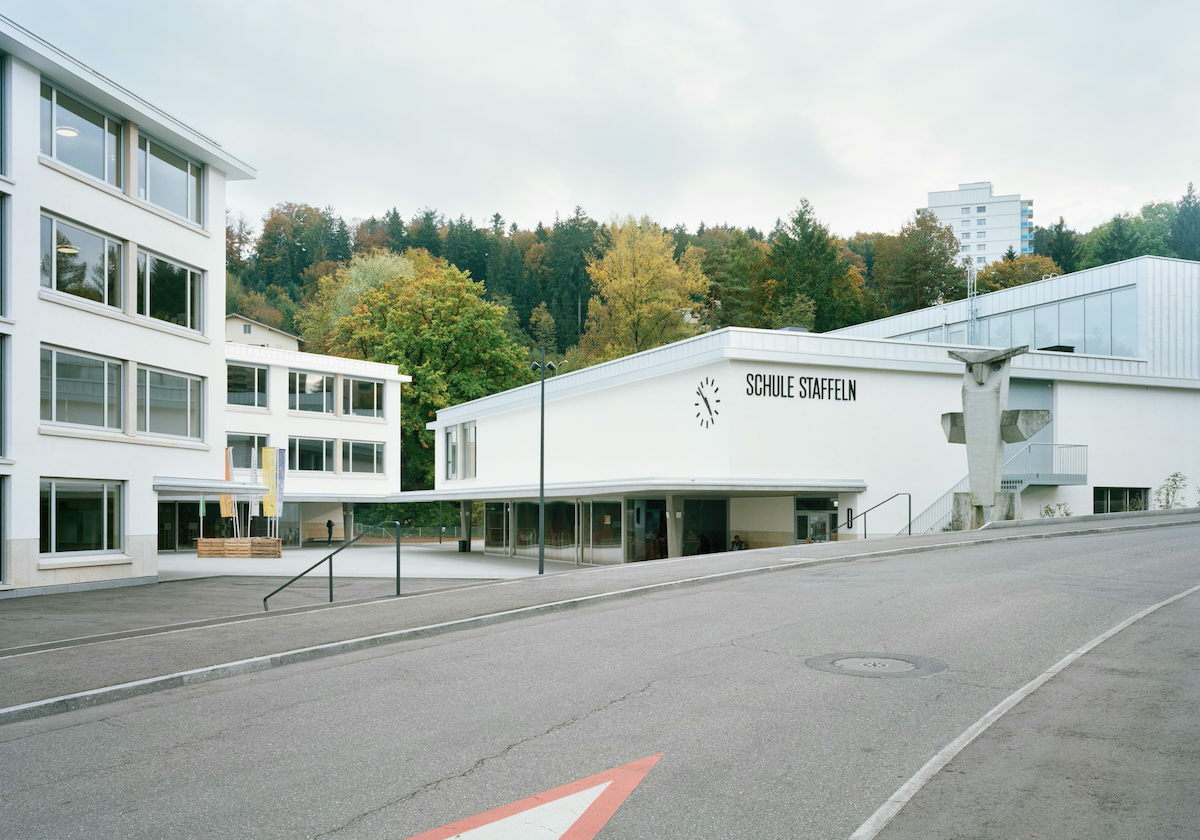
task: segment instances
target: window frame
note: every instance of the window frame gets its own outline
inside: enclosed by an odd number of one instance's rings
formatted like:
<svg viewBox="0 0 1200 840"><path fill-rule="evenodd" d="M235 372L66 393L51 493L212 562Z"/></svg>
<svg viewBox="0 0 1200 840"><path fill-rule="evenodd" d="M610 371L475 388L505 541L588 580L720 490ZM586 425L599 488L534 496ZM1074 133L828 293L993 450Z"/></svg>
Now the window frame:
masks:
<svg viewBox="0 0 1200 840"><path fill-rule="evenodd" d="M976 207L975 213L983 213L987 212L987 205L981 205Z"/></svg>
<svg viewBox="0 0 1200 840"><path fill-rule="evenodd" d="M137 181L137 195L138 199L176 217L181 218L195 225L206 228L204 221L207 204L205 194L205 165L191 156L166 143L161 142L152 135L142 132L139 127L136 155ZM151 145L156 146L185 161L188 165L187 198L188 214L182 214L153 200L150 196L151 182L149 161ZM196 169L194 185L196 191L193 195L192 167Z"/></svg>
<svg viewBox="0 0 1200 840"><path fill-rule="evenodd" d="M343 474L364 475L377 475L381 476L386 474L385 450L386 442L380 441L371 441L348 439L342 439L342 466L341 470ZM355 446L372 446L372 463L375 468L370 471L357 470L353 468L353 450Z"/></svg>
<svg viewBox="0 0 1200 840"><path fill-rule="evenodd" d="M462 424L462 441L461 445L462 455L462 463L461 474L463 479L472 479L477 477L477 421L470 421Z"/></svg>
<svg viewBox="0 0 1200 840"><path fill-rule="evenodd" d="M287 471L326 474L332 474L336 472L336 438L324 438L300 436L289 436L288 441ZM322 454L323 469L317 470L300 469L299 464L299 443L303 440L323 443Z"/></svg>
<svg viewBox="0 0 1200 840"><path fill-rule="evenodd" d="M134 310L139 316L205 335L206 322L204 316L206 305L206 272L192 265L152 250L138 247L135 262L135 281L136 287ZM151 284L152 267L150 260L159 260L187 273L188 277L188 287L185 291L186 306L185 313L188 323L182 324L152 315Z"/></svg>
<svg viewBox="0 0 1200 840"><path fill-rule="evenodd" d="M39 103L47 102L42 88L49 88L51 92L48 127L44 108L38 114L39 134L49 127L50 152L43 147L39 136L39 153L70 169L100 183L113 190L123 191L129 175L124 170L124 147L126 143L125 121L114 116L105 109L94 104L90 99L78 95L43 76L40 81L39 94ZM105 121L103 132L105 139L104 164L104 177L99 177L60 158L58 152L58 133L54 124L54 112L58 105L58 96L60 92L102 116ZM111 137L116 137L112 158L114 173L111 181L109 170L110 157L108 144ZM110 126L116 126L116 133L112 132Z"/></svg>
<svg viewBox="0 0 1200 840"><path fill-rule="evenodd" d="M240 466L232 456L235 453L231 453L232 469L248 469L255 470L260 468L260 454L262 449L269 447L269 435L249 432L240 432L226 431L226 448L234 449L230 439L234 437L247 438L252 439L250 466Z"/></svg>
<svg viewBox="0 0 1200 840"><path fill-rule="evenodd" d="M125 308L124 268L126 257L124 240L87 225L80 224L43 209L39 215L39 246L40 257L44 260L47 255L42 250L45 223L50 222L50 267L49 285L46 285L46 266L42 265L39 274L40 287L59 294L67 295L123 312ZM104 241L104 268L106 279L110 268L110 247L115 247L117 258L115 287L119 300L116 304L109 300L108 281L104 287L104 299L99 301L59 288L58 261L57 231L60 224L100 238Z"/></svg>
<svg viewBox="0 0 1200 840"><path fill-rule="evenodd" d="M241 408L254 408L269 409L269 367L261 365L237 363L226 361L226 405ZM230 380L229 373L232 367L250 369L256 372L254 377L255 389L251 392L254 396L254 402L249 404L229 402L230 393L229 384ZM259 404L258 399L260 392L262 396L262 403ZM262 387L261 392L257 389L261 380Z"/></svg>
<svg viewBox="0 0 1200 840"><path fill-rule="evenodd" d="M106 555L124 552L125 511L124 488L125 482L102 479L73 479L49 477L39 477L39 557L51 557L97 555ZM57 551L58 520L57 511L57 489L59 485L101 485L103 489L101 517L102 548ZM48 509L50 517L47 532L49 551L42 551L41 532L41 494L48 484L50 489ZM115 499L115 512L110 515L110 498ZM110 517L116 530L116 534L110 534ZM110 536L114 538L110 546Z"/></svg>
<svg viewBox="0 0 1200 840"><path fill-rule="evenodd" d="M203 441L205 437L205 378L163 368L139 364L137 368L136 395L136 419L135 424L138 434L177 440ZM151 431L151 408L149 396L149 373L154 373L181 378L188 382L187 391L188 396L186 412L188 434L182 435L166 432ZM192 383L198 384L198 408L193 416L193 394ZM198 435L192 435L193 420L197 423Z"/></svg>
<svg viewBox="0 0 1200 840"><path fill-rule="evenodd" d="M336 403L337 395L336 374L325 372L299 368L288 368L288 409L308 414L331 415L336 413ZM297 377L300 374L319 376L330 381L330 388L322 392L326 398L323 402L327 407L320 411L309 408L300 407L299 397L300 393L297 389Z"/></svg>
<svg viewBox="0 0 1200 840"><path fill-rule="evenodd" d="M380 380L344 375L340 378L342 382L342 415L348 417L362 417L383 419L385 417L384 410L384 391L385 383ZM356 383L373 385L375 407L372 413L366 414L353 412L353 387Z"/></svg>
<svg viewBox="0 0 1200 840"><path fill-rule="evenodd" d="M70 428L93 429L114 432L123 432L125 428L125 364L120 360L96 354L48 344L41 344L39 348L39 402L41 394L40 371L42 352L51 352L49 405L51 414L51 418L41 417L41 407L39 403L39 422ZM116 367L118 380L115 386L116 396L116 409L119 422L118 426L78 423L57 419L58 388L57 361L59 352L101 362L105 364L103 413L107 420L109 412L109 365Z"/></svg>
<svg viewBox="0 0 1200 840"><path fill-rule="evenodd" d="M459 429L457 425L444 428L444 465L445 477L447 481L459 479L458 456Z"/></svg>

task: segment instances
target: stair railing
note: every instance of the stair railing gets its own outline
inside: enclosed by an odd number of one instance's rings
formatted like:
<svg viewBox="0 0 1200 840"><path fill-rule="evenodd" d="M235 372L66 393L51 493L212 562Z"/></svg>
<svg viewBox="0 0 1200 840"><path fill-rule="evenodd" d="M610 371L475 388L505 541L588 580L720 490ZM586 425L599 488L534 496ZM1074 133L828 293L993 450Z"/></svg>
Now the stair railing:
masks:
<svg viewBox="0 0 1200 840"><path fill-rule="evenodd" d="M346 541L327 555L271 592L263 598L264 611L268 611L268 600L280 592L324 563L328 562L328 600L331 604L334 600L333 589L333 560L334 556L375 530L389 525L395 527L395 596L401 596L401 524L397 521L375 523L358 535Z"/></svg>
<svg viewBox="0 0 1200 840"><path fill-rule="evenodd" d="M856 515L852 513L848 516L844 526L852 530L854 522L861 519L863 524L863 539L868 539L867 522L867 514L881 506L900 496L905 496L907 500L907 527L909 535L911 535L912 517L912 497L910 492L898 492ZM831 536L839 532L844 524L839 522L831 532Z"/></svg>

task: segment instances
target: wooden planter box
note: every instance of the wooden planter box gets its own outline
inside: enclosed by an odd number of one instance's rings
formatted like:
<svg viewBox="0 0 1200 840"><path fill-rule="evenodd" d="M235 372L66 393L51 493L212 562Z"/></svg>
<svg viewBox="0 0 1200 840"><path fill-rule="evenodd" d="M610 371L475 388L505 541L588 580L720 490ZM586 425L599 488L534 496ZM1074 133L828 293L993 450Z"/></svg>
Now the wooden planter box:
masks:
<svg viewBox="0 0 1200 840"><path fill-rule="evenodd" d="M247 538L204 538L196 540L198 558L280 558L282 554L282 540L277 538L249 537Z"/></svg>

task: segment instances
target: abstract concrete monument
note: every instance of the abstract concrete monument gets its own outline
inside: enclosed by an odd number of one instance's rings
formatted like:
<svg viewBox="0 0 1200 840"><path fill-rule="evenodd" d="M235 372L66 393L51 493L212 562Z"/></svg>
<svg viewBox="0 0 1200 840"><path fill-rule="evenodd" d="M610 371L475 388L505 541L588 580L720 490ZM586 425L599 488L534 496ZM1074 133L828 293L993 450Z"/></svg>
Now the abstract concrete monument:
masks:
<svg viewBox="0 0 1200 840"><path fill-rule="evenodd" d="M1004 350L950 351L948 356L966 364L962 390L963 411L943 414L941 420L948 442L966 444L970 494L956 494L954 519L958 528L978 527L990 520L1014 518L1019 515L1019 494L1001 493L1003 444L1027 440L1050 422L1051 412L1043 410L1006 410L1011 358L1029 351L1027 345Z"/></svg>

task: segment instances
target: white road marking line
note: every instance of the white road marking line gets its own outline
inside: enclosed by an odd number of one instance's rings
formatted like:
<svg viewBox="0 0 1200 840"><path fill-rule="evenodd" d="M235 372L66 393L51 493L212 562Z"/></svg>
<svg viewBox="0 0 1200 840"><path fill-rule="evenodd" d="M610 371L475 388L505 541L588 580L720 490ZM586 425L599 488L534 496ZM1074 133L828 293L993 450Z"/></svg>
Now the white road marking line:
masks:
<svg viewBox="0 0 1200 840"><path fill-rule="evenodd" d="M997 705L936 754L907 781L850 836L849 840L872 840L923 787L960 752L1001 717L1053 677L1087 653L1133 624L1163 607L1199 591L1198 585L1172 596L1133 615L1066 656Z"/></svg>

